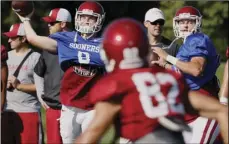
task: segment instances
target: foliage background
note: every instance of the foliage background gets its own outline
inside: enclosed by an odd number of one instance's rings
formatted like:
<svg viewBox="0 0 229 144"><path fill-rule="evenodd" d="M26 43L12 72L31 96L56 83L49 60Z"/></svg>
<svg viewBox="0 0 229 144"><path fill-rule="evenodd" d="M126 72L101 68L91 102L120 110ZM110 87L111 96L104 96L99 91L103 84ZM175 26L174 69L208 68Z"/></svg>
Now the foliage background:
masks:
<svg viewBox="0 0 229 144"><path fill-rule="evenodd" d="M171 39L174 39L174 36L172 26L172 19L178 9L186 5L190 5L196 7L202 13L203 17L202 31L208 35L213 41L218 51L221 55L222 61L226 61L225 55L225 51L228 45L228 13L229 1L167 1L162 1L99 1L103 6L106 12L106 19L104 25L105 26L111 21L117 18L122 17L131 17L143 22L145 13L149 8L156 7L160 8L165 14L166 20L163 35ZM50 10L54 8L60 7L67 8L71 13L74 19L75 10L83 1L35 1L35 6L36 10L34 15L32 24L38 34L47 35L47 26L41 19L42 16L48 15ZM16 15L12 12L11 7L11 1L1 1L1 31L4 32L9 30L11 24L18 22L20 22ZM1 40L4 45L7 45L7 40L5 37L1 37Z"/></svg>

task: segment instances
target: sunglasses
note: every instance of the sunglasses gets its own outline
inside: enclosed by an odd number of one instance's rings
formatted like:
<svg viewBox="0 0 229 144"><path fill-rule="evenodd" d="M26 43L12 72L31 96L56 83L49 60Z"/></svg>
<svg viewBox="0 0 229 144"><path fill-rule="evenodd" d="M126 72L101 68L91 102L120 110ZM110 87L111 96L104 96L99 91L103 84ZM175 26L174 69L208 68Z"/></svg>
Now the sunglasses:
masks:
<svg viewBox="0 0 229 144"><path fill-rule="evenodd" d="M50 26L52 26L56 24L56 23L60 23L57 21L55 22L51 22L47 24Z"/></svg>
<svg viewBox="0 0 229 144"><path fill-rule="evenodd" d="M163 26L165 22L164 20L157 20L153 22L150 22L151 25L155 25L160 24L158 25Z"/></svg>

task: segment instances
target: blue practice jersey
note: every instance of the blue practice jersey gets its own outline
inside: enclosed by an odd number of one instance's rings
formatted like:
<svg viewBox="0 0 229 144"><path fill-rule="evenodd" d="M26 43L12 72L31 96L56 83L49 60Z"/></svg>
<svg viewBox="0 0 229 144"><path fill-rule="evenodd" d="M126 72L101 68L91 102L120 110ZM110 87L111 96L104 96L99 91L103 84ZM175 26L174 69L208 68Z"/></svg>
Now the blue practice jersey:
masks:
<svg viewBox="0 0 229 144"><path fill-rule="evenodd" d="M219 65L220 65L219 55L217 54L216 49L211 41L208 36L202 33L195 33L197 34L193 34L187 37L184 43L180 48L178 53L176 57L180 60L186 62L191 61L192 57L203 57L205 58L207 63L203 72L203 75L198 77L195 77L191 75L187 74L184 73L184 78L185 76L186 81L189 86L191 90L197 90L213 78Z"/></svg>
<svg viewBox="0 0 229 144"><path fill-rule="evenodd" d="M100 45L102 38L91 38L86 40L81 37L77 32L73 31L71 32L58 32L51 35L50 34L50 38L55 39L57 42L57 47L59 59L59 64L60 64L66 61L70 60L77 64L85 64L99 66L103 67L104 65L103 61L101 60L99 52L100 50Z"/></svg>

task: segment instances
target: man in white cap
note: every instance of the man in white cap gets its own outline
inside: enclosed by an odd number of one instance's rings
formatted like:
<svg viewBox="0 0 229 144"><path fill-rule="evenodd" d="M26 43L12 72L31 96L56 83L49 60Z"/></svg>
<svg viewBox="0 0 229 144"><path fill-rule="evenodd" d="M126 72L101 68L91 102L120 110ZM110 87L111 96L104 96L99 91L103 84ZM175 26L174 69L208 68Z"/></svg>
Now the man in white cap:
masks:
<svg viewBox="0 0 229 144"><path fill-rule="evenodd" d="M60 144L62 143L62 139L60 133L60 123L58 119L60 118L61 110L61 106L62 106L59 99L60 91L60 82L62 78L63 74L63 72L60 67L58 61L58 55L47 51L43 51L38 63L36 65L34 71L35 82L37 90L37 94L39 98L42 105L46 111L46 125L47 143L51 143ZM47 23L48 23L49 30L49 34L54 34L52 33L60 32L69 31L71 24L71 20L72 20L70 12L68 10L61 8L56 8L51 10L49 16L43 17L43 20Z"/></svg>
<svg viewBox="0 0 229 144"><path fill-rule="evenodd" d="M164 13L159 9L157 8L151 8L146 12L145 17L144 24L147 29L147 30L149 41L151 48L154 47L160 47L162 48L171 55L176 56L177 53L179 48L177 44L172 44L170 47L171 41L163 36L162 37L163 28L165 21Z"/></svg>
<svg viewBox="0 0 229 144"><path fill-rule="evenodd" d="M48 23L49 30L49 34L53 34L53 33L65 31L69 31L71 27L71 24L72 20L71 15L69 11L63 8L55 8L50 11L49 16L43 17L42 19L47 23Z"/></svg>
<svg viewBox="0 0 229 144"><path fill-rule="evenodd" d="M7 63L9 70L9 75L7 85L6 103L4 108L3 113L1 120L2 130L3 132L1 137L2 143L40 143L42 139L41 129L40 112L40 104L37 98L36 91L33 74L34 68L39 59L40 55L39 53L33 51L29 47L24 29L24 25L20 23L11 26L10 31L2 33L10 39L8 41L11 47L12 51L8 51L8 58Z"/></svg>

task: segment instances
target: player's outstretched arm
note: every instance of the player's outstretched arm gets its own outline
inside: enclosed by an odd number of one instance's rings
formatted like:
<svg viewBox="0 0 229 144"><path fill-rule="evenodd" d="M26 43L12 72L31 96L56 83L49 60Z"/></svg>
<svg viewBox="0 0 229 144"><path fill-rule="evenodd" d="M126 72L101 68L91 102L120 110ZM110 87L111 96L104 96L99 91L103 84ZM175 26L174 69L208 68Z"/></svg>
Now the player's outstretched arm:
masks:
<svg viewBox="0 0 229 144"><path fill-rule="evenodd" d="M35 31L33 29L30 23L30 18L33 14L33 12L29 15L27 17L23 17L19 15L19 14L15 12L24 25L24 27L26 35L28 42L34 46L42 49L45 50L52 52L56 52L57 50L57 42L55 40L45 36L41 36L37 35Z"/></svg>
<svg viewBox="0 0 229 144"><path fill-rule="evenodd" d="M57 48L57 42L55 40L45 36L41 36L37 35L31 26L30 22L29 21L25 21L23 22L24 24L27 40L29 41L29 43L35 46L44 50L46 50L52 52L56 52Z"/></svg>
<svg viewBox="0 0 229 144"><path fill-rule="evenodd" d="M216 99L209 96L207 96L198 92L194 91L190 91L189 94L189 99L190 103L194 109L198 111L201 116L206 117L212 119L217 119L217 115L222 112L224 112L227 108L227 106L223 105Z"/></svg>
<svg viewBox="0 0 229 144"><path fill-rule="evenodd" d="M172 56L167 54L164 50L158 47L154 47L153 49L152 47L153 52L157 54L160 58L165 60L176 66L177 68L183 72L191 75L196 77L201 75L203 71L206 64L206 59L203 57L194 57L190 60L192 61L186 62L182 61ZM164 63L161 63L161 61L154 61L152 62L153 64L155 63L165 67ZM170 70L171 68L171 66L167 65L167 68L168 66Z"/></svg>
<svg viewBox="0 0 229 144"><path fill-rule="evenodd" d="M95 115L89 126L84 133L83 133L77 138L75 142L76 144L89 143L97 143L103 135L113 122L114 119L120 110L121 109L121 105L107 102L98 102L95 106Z"/></svg>
<svg viewBox="0 0 229 144"><path fill-rule="evenodd" d="M229 103L227 102L228 100L228 63L229 65L228 59L225 65L224 72L223 80L220 91L220 96L219 94L220 98L220 101L225 104Z"/></svg>
<svg viewBox="0 0 229 144"><path fill-rule="evenodd" d="M217 100L213 98L194 91L190 91L189 94L189 100L193 108L197 110L201 116L206 117L212 119L216 119L218 122L220 126L221 134L222 132L223 139L225 143L228 143L228 107L224 105L223 105Z"/></svg>
<svg viewBox="0 0 229 144"><path fill-rule="evenodd" d="M193 57L190 62L185 62L178 60L177 59L176 66L176 67L185 73L189 74L196 77L201 76L203 71L206 64L206 59L202 57Z"/></svg>

